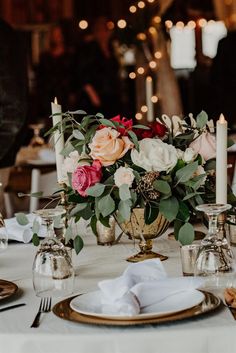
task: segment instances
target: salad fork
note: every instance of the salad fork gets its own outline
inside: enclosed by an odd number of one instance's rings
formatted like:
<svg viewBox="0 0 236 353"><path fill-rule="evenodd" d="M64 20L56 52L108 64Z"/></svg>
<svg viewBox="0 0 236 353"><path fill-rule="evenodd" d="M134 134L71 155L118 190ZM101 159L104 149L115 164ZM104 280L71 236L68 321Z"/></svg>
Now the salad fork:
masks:
<svg viewBox="0 0 236 353"><path fill-rule="evenodd" d="M41 298L39 309L31 326L31 327L35 328L39 326L40 322L40 317L41 313L47 313L51 311L51 297L44 297L46 298Z"/></svg>

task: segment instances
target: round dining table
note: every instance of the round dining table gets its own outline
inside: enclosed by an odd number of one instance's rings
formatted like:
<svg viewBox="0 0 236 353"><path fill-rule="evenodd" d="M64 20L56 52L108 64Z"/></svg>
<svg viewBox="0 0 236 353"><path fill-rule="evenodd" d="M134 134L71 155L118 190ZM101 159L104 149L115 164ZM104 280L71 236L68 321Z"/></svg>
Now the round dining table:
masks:
<svg viewBox="0 0 236 353"><path fill-rule="evenodd" d="M228 308L222 305L216 310L204 315L183 320L170 322L163 324L151 324L136 326L108 326L89 324L67 321L56 316L53 312L42 314L39 328L30 327L39 307L40 299L35 295L32 282L32 264L37 250L32 244L14 243L9 243L7 250L0 253L0 278L6 280L14 282L19 289L16 295L8 299L0 302L0 308L12 304L25 303L27 305L0 313L0 353L134 353L231 353L236 352L236 322ZM75 279L74 295L96 290L99 281L116 277L122 274L128 265L126 258L138 251L138 244L133 242L123 235L119 243L112 246L97 246L96 237L91 234L88 228L81 227L81 231L84 241L84 247L79 255L73 254L73 262L76 274ZM169 257L163 263L168 276L182 276L179 246L178 242L168 236L168 232L154 241L154 249ZM53 298L54 305L64 298Z"/></svg>

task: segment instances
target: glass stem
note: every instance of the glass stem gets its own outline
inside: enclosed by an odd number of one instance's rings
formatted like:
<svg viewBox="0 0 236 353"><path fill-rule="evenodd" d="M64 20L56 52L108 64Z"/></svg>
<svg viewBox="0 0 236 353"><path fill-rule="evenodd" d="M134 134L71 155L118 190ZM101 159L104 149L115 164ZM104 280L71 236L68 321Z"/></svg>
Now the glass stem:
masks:
<svg viewBox="0 0 236 353"><path fill-rule="evenodd" d="M209 234L212 235L217 233L218 229L217 218L218 220L218 214L210 214L209 216L208 214L209 222Z"/></svg>

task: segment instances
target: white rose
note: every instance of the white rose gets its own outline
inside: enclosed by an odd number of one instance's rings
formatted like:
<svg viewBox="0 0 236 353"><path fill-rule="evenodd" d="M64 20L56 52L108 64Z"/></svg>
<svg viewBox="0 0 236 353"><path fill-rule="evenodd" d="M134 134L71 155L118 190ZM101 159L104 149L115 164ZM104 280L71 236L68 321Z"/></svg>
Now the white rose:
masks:
<svg viewBox="0 0 236 353"><path fill-rule="evenodd" d="M184 155L184 152L181 150L177 148L176 151L177 151L177 155L178 159L183 159Z"/></svg>
<svg viewBox="0 0 236 353"><path fill-rule="evenodd" d="M158 172L164 171L168 172L172 170L176 164L178 159L177 151L174 146L168 144L163 142L162 140L158 139L145 138L139 142L139 153L135 148L131 152L131 158L134 164L141 167L147 171L160 171Z"/></svg>
<svg viewBox="0 0 236 353"><path fill-rule="evenodd" d="M83 158L88 158L88 156L86 155L80 155L77 150L73 151L65 158L63 163L62 166L63 180L68 186L68 178L67 173L73 173L79 165L89 165L89 163L84 161L83 162Z"/></svg>
<svg viewBox="0 0 236 353"><path fill-rule="evenodd" d="M119 187L124 184L127 184L130 188L132 184L135 177L131 168L121 167L119 167L114 174L114 177L115 185Z"/></svg>
<svg viewBox="0 0 236 353"><path fill-rule="evenodd" d="M182 158L184 162L188 163L192 162L195 158L197 154L196 153L190 146L189 148L188 148L185 150Z"/></svg>

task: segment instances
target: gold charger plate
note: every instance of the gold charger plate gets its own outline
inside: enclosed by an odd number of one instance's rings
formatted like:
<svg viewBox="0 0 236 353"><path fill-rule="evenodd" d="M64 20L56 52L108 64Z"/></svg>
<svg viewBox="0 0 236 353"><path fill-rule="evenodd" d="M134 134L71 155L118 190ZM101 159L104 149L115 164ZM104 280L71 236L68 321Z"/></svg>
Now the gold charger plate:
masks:
<svg viewBox="0 0 236 353"><path fill-rule="evenodd" d="M0 279L0 300L6 299L10 297L16 293L18 289L18 287L15 283L8 281Z"/></svg>
<svg viewBox="0 0 236 353"><path fill-rule="evenodd" d="M217 297L211 293L203 291L205 298L200 304L191 308L174 314L166 315L140 320L120 320L108 319L92 316L81 314L73 310L70 306L70 301L75 297L68 298L58 303L53 307L53 311L55 315L63 319L80 323L87 324L118 326L145 325L143 324L157 324L171 322L196 317L213 311L217 309L221 304L221 300Z"/></svg>

